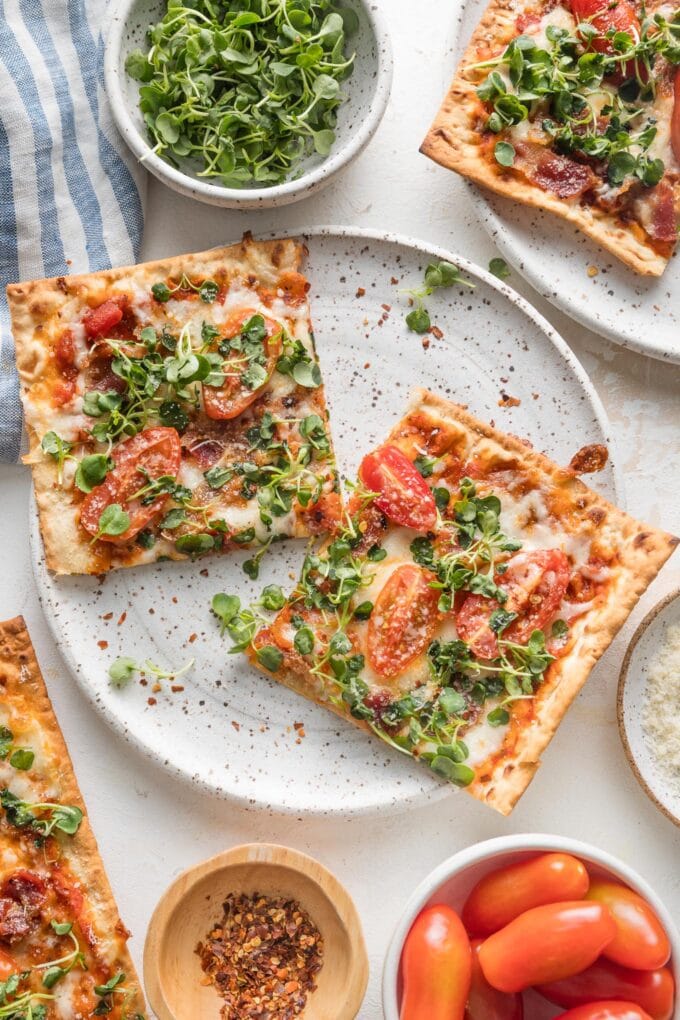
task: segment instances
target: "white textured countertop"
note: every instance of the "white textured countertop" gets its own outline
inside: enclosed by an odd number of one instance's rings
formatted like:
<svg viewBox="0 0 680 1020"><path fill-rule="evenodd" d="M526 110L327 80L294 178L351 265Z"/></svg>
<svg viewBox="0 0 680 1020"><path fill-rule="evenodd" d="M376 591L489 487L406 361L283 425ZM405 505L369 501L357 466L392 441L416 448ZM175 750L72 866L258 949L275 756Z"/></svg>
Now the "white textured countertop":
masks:
<svg viewBox="0 0 680 1020"><path fill-rule="evenodd" d="M0 619L24 613L71 753L123 919L133 932L132 952L140 967L144 935L152 909L165 886L186 866L241 841L277 841L311 853L334 871L354 896L363 921L371 960L371 981L360 1016L369 1020L380 1018L380 974L387 940L410 892L426 873L461 846L502 833L533 831L566 834L590 841L620 856L647 877L680 922L680 832L649 803L630 772L620 744L615 715L615 688L626 643L643 614L666 592L680 585L680 554L675 555L591 677L546 754L543 766L511 818L506 820L461 794L404 815L343 821L282 818L242 811L180 785L118 740L86 702L65 669L41 615L28 553L29 478L27 468L2 468L0 514L3 547L0 574ZM463 182L418 155L418 147L439 100L445 78L452 7L437 0L382 0L391 22L395 55L395 84L386 117L371 145L349 170L320 195L285 209L252 213L222 211L183 199L152 181L149 188L144 257L194 250L234 240L247 228L254 233L332 223L389 229L441 244L485 266L496 252L476 220ZM606 407L626 486L626 510L680 534L680 366L662 364L620 349L581 328L540 300L514 273L510 280L556 327L585 366Z"/></svg>

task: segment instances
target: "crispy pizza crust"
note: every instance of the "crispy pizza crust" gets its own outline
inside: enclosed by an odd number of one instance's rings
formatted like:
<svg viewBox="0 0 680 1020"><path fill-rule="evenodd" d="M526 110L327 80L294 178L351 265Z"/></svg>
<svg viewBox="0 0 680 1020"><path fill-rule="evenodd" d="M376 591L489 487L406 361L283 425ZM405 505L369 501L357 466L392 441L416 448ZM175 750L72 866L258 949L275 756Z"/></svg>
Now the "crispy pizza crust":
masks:
<svg viewBox="0 0 680 1020"><path fill-rule="evenodd" d="M668 261L645 240L643 230L632 225L627 227L618 217L595 207L581 204L578 199L564 199L520 178L510 169L504 168L489 159L483 145L484 139L481 129L483 106L476 94L476 88L484 76L482 72L466 72L465 67L477 61L480 50L494 54L500 51L517 35L516 18L521 9L515 0L492 0L473 35L440 108L420 148L422 153L446 168L451 169L503 196L533 207L547 210L572 223L601 246L641 275L658 276L663 274ZM676 207L680 204L680 186L675 185Z"/></svg>
<svg viewBox="0 0 680 1020"><path fill-rule="evenodd" d="M139 981L126 944L129 934L120 918L87 815L70 756L49 698L24 619L19 617L0 623L0 699L9 709L13 717L37 728L44 743L29 774L54 791L60 802L80 807L84 815L77 834L60 842L61 854L81 886L87 907L87 914L102 945L106 947L115 939L115 958L111 964L113 972L120 970L125 972L125 987L135 993L127 1004L131 1016L136 1012L145 1015L145 1005Z"/></svg>
<svg viewBox="0 0 680 1020"><path fill-rule="evenodd" d="M433 427L446 425L465 437L469 461L479 456L540 477L550 489L562 492L567 502L578 509L578 517L602 534L614 537L620 561L612 568L613 576L604 604L576 618L571 629L573 643L566 655L556 661L534 699L536 711L528 726L519 729L511 749L494 754L487 764L483 762L475 766L477 777L466 791L505 815L510 813L538 769L542 752L547 747L568 707L582 688L592 669L679 541L673 536L638 522L586 486L571 468L561 468L544 455L530 448L526 443L476 419L466 409L421 388L414 389L406 414L430 417ZM317 679L305 667L305 661L294 653L285 653L282 667L270 676L369 732L370 726L327 701ZM397 441L402 433L402 422L395 426L386 442ZM255 667L262 669L251 649L248 656Z"/></svg>
<svg viewBox="0 0 680 1020"><path fill-rule="evenodd" d="M30 451L22 460L31 466L47 566L58 574L99 574L116 567L114 546L100 541L95 549L78 521L78 506L73 502L72 491L57 485L56 463L42 451L31 401L31 389L41 378L51 355L50 336L46 333L44 324L53 320L69 300L82 296L84 300L106 295L112 284L128 280L147 290L160 278L186 275L209 279L218 269L235 281L241 280L274 290L279 286L282 274L298 272L306 250L303 244L291 238L257 242L247 233L240 243L199 253L175 256L135 266L115 268L91 274L51 278L8 285L7 289ZM307 537L311 532L297 516L293 524L293 537ZM163 557L183 561L189 557L169 545L162 550ZM323 384L313 392L322 406L319 414L326 414Z"/></svg>

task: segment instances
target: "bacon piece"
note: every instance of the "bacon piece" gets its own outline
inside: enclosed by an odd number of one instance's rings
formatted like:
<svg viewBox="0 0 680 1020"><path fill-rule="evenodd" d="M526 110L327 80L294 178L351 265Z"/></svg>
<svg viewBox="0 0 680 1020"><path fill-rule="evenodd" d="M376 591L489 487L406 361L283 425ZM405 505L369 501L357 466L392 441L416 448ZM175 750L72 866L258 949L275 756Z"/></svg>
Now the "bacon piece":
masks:
<svg viewBox="0 0 680 1020"><path fill-rule="evenodd" d="M678 237L674 198L674 191L669 181L664 179L658 184L644 193L635 203L635 211L638 219L648 235L655 241L674 244Z"/></svg>
<svg viewBox="0 0 680 1020"><path fill-rule="evenodd" d="M46 887L42 877L27 870L20 870L11 875L4 881L0 890L0 940L11 945L20 941L35 931L40 924L41 908L45 899Z"/></svg>
<svg viewBox="0 0 680 1020"><path fill-rule="evenodd" d="M202 469L208 469L220 460L224 452L224 445L215 439L205 438L189 444L187 448Z"/></svg>
<svg viewBox="0 0 680 1020"><path fill-rule="evenodd" d="M599 179L588 166L578 163L543 146L536 143L523 141L514 143L516 157L513 165L514 169L521 173L533 183L561 198L578 197L599 184Z"/></svg>

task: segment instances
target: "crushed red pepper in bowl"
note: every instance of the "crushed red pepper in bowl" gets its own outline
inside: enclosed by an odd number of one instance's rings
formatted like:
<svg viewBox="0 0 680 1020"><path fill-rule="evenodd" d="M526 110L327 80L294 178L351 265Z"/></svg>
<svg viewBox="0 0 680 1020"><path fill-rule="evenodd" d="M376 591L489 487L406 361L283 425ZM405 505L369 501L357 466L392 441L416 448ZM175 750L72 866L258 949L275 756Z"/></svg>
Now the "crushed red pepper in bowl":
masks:
<svg viewBox="0 0 680 1020"><path fill-rule="evenodd" d="M206 976L205 983L214 985L224 1001L221 1013L223 1020L288 1020L301 1014L306 1006L308 994L316 988L315 976L322 968L324 948L322 935L297 901L285 898L230 893L223 903L223 916L196 949Z"/></svg>

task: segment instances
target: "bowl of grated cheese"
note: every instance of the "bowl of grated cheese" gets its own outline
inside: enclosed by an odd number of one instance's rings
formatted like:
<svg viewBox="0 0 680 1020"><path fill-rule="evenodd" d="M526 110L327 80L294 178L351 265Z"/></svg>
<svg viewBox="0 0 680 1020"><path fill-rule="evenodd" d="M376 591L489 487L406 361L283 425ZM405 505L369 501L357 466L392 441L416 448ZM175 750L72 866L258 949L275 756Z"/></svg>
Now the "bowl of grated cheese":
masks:
<svg viewBox="0 0 680 1020"><path fill-rule="evenodd" d="M680 589L667 595L645 617L634 634L623 661L618 688L617 710L619 727L624 749L634 774L645 792L660 810L676 824L680 826Z"/></svg>

